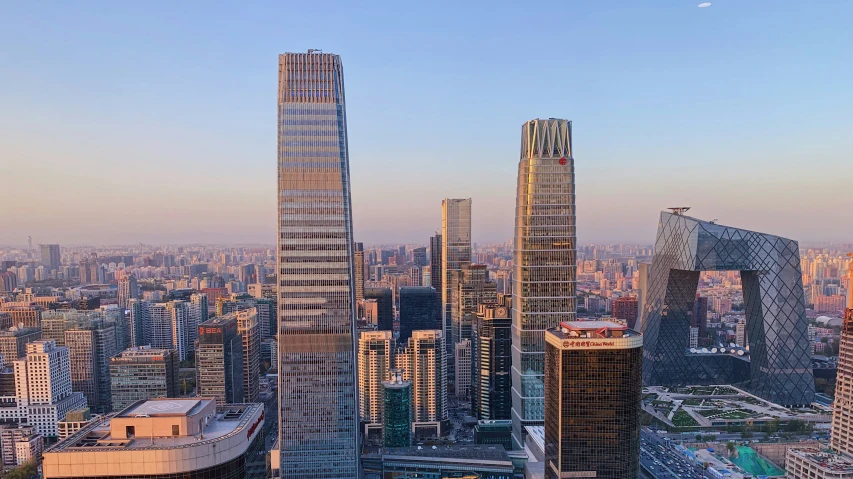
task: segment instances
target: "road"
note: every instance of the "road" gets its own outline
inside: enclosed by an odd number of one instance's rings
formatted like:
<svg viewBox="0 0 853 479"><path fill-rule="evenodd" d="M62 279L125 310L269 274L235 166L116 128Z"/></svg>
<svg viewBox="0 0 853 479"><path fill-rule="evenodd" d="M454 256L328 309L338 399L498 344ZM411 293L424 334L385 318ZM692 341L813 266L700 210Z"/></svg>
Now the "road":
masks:
<svg viewBox="0 0 853 479"><path fill-rule="evenodd" d="M705 473L701 465L693 463L687 458L676 451L672 442L668 444L663 437L644 429L641 432L641 450L640 457L642 465L657 479L702 479Z"/></svg>

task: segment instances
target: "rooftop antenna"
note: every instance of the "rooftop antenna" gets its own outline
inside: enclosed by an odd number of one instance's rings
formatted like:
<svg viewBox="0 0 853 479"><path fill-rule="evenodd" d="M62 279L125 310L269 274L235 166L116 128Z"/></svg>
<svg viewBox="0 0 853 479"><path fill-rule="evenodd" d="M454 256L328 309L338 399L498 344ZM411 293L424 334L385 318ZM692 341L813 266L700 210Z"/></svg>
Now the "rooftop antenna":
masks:
<svg viewBox="0 0 853 479"><path fill-rule="evenodd" d="M311 54L317 52L322 52L322 49L308 49L308 54Z"/></svg>
<svg viewBox="0 0 853 479"><path fill-rule="evenodd" d="M667 209L671 210L674 215L676 215L680 216L687 211L691 209L691 207L671 207L667 208Z"/></svg>

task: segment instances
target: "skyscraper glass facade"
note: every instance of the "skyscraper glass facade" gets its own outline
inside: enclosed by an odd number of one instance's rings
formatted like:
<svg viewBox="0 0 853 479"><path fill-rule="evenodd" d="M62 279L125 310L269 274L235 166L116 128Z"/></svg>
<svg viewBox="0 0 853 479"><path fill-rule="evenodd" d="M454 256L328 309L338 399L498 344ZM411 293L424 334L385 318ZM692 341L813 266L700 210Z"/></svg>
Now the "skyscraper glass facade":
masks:
<svg viewBox="0 0 853 479"><path fill-rule="evenodd" d="M619 330L622 326L613 323L593 321L567 322L579 330L557 328L546 332L545 386L547 399L545 409L545 478L552 479L575 477L593 477L613 479L637 479L639 472L640 440L640 416L642 389L642 336L631 330Z"/></svg>
<svg viewBox="0 0 853 479"><path fill-rule="evenodd" d="M279 370L281 476L288 479L358 478L358 424L355 341L352 222L343 72L340 57L331 53L283 53L279 58L278 127L279 234L278 238Z"/></svg>
<svg viewBox="0 0 853 479"><path fill-rule="evenodd" d="M512 402L513 438L518 445L522 444L524 427L531 425L542 425L544 413L544 331L564 321L573 321L576 315L576 251L574 165L571 146L571 122L557 119L537 120L526 122L522 128L522 144L519 164L515 223L513 263L512 357Z"/></svg>
<svg viewBox="0 0 853 479"><path fill-rule="evenodd" d="M511 322L508 309L506 305L492 306L482 305L473 323L472 336L471 394L472 398L472 415L480 420L511 420L511 363L512 359Z"/></svg>
<svg viewBox="0 0 853 479"><path fill-rule="evenodd" d="M379 331L392 331L393 327L394 313L393 309L394 305L393 291L389 288L364 288L364 299L373 299L377 301L377 316L376 320Z"/></svg>
<svg viewBox="0 0 853 479"><path fill-rule="evenodd" d="M650 270L643 314L644 355L643 380L648 385L679 386L705 384L735 384L768 401L789 406L811 404L815 393L798 243L789 239L720 225L673 213L661 212L654 257ZM689 331L695 312L696 292L701 271L741 271L749 355L712 354L689 347Z"/></svg>
<svg viewBox="0 0 853 479"><path fill-rule="evenodd" d="M399 377L393 377L388 381L383 381L382 386L384 393L384 447L407 447L411 445L412 401L412 382L403 380Z"/></svg>
<svg viewBox="0 0 853 479"><path fill-rule="evenodd" d="M417 330L442 330L442 325L438 293L431 287L401 287L400 292L400 325L398 342L406 345L413 332Z"/></svg>
<svg viewBox="0 0 853 479"><path fill-rule="evenodd" d="M470 264L471 260L471 198L467 199L443 199L442 204L442 269L442 287L441 291L443 330L446 343L448 358L448 376L453 377L453 360L455 343L452 334L452 275L454 271L461 271L463 265Z"/></svg>

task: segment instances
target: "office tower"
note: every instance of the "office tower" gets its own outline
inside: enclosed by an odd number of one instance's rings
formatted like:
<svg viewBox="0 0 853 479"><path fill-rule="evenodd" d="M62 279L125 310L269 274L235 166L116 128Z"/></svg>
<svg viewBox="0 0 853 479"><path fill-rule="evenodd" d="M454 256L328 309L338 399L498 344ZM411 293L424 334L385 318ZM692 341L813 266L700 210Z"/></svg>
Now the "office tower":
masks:
<svg viewBox="0 0 853 479"><path fill-rule="evenodd" d="M545 478L552 479L571 477L596 477L620 479L636 479L639 473L643 340L640 334L621 325L605 321L561 322L559 327L546 331L545 374Z"/></svg>
<svg viewBox="0 0 853 479"><path fill-rule="evenodd" d="M383 434L385 447L409 447L411 443L412 411L412 381L402 379L402 371L394 370L389 373L388 380L382 381L384 418L383 419Z"/></svg>
<svg viewBox="0 0 853 479"><path fill-rule="evenodd" d="M771 402L787 406L806 405L813 401L815 389L811 365L811 347L808 338L798 243L792 240L703 221L683 215L681 209L673 213L661 212L642 326L646 353L643 368L644 383L652 385L675 386L720 384L741 385L749 392ZM750 351L749 362L735 355L704 355L689 352L689 331L700 271L740 271L743 290L747 340Z"/></svg>
<svg viewBox="0 0 853 479"><path fill-rule="evenodd" d="M179 362L176 351L169 349L160 349L146 346L128 348L110 359L110 376L113 410L120 411L138 401L150 398L171 397L179 397L178 380Z"/></svg>
<svg viewBox="0 0 853 479"><path fill-rule="evenodd" d="M488 270L486 264L464 264L459 271L451 271L451 315L451 340L455 343L471 338L471 324L480 304L494 304L497 299L497 285L489 280Z"/></svg>
<svg viewBox="0 0 853 479"><path fill-rule="evenodd" d="M421 278L422 280L421 268L417 266L414 266L409 269L410 286L422 286Z"/></svg>
<svg viewBox="0 0 853 479"><path fill-rule="evenodd" d="M128 307L128 300L138 298L140 294L138 284L134 275L132 274L127 274L118 282L117 297L117 303L120 308L125 309Z"/></svg>
<svg viewBox="0 0 853 479"><path fill-rule="evenodd" d="M453 272L461 271L463 265L471 264L471 198L467 199L442 199L442 242L441 253L442 277L441 291L443 330L449 363L448 372L448 377L453 379L453 371L454 337L452 333L452 316Z"/></svg>
<svg viewBox="0 0 853 479"><path fill-rule="evenodd" d="M427 255L427 247L417 247L412 250L413 259L413 263L417 266L421 268L429 265L430 261Z"/></svg>
<svg viewBox="0 0 853 479"><path fill-rule="evenodd" d="M150 302L136 299L129 299L127 303L128 315L130 338L130 346L140 346L149 345L148 335L149 331L147 329L150 325Z"/></svg>
<svg viewBox="0 0 853 479"><path fill-rule="evenodd" d="M196 365L197 377L196 384L199 397L213 397L221 404L232 403L236 404L244 402L244 367L242 338L238 331L237 318L233 315L215 317L201 324L196 346Z"/></svg>
<svg viewBox="0 0 853 479"><path fill-rule="evenodd" d="M75 436L52 447L44 452L43 473L44 479L75 478L90 478L115 479L131 477L143 477L152 479L179 478L226 478L266 479L269 475L265 459L264 408L262 404L221 405L211 398L161 398L144 401L113 416L87 425Z"/></svg>
<svg viewBox="0 0 853 479"><path fill-rule="evenodd" d="M415 330L429 330L442 329L441 309L438 292L431 287L404 287L400 289L400 322L398 343L406 345Z"/></svg>
<svg viewBox="0 0 853 479"><path fill-rule="evenodd" d="M838 369L835 396L830 445L833 450L853 457L853 404L853 288L849 288L848 297L848 307L845 312L841 334L839 349ZM849 278L853 279L853 254L849 266Z"/></svg>
<svg viewBox="0 0 853 479"><path fill-rule="evenodd" d="M25 328L11 327L11 328L0 331L0 361L4 365L11 365L13 361L25 356L26 352L26 344L41 339L41 330L36 328Z"/></svg>
<svg viewBox="0 0 853 479"><path fill-rule="evenodd" d="M430 265L422 267L421 272L421 276L422 274L420 285L423 286L428 286L432 285L432 278L431 267Z"/></svg>
<svg viewBox="0 0 853 479"><path fill-rule="evenodd" d="M555 327L562 321L573 321L576 316L576 253L574 167L571 145L571 122L557 119L536 120L526 122L522 128L522 142L518 173L513 262L513 357L512 361L513 403L513 438L517 445L523 444L524 426L542 425L544 413L544 331Z"/></svg>
<svg viewBox="0 0 853 479"><path fill-rule="evenodd" d="M364 293L364 298L368 300L376 300L377 304L377 312L376 323L379 330L384 331L390 331L393 329L394 313L394 306L393 291L389 288L365 288Z"/></svg>
<svg viewBox="0 0 853 479"><path fill-rule="evenodd" d="M355 347L355 319L352 222L343 72L340 56L311 51L307 54L289 53L279 56L279 157L278 161L279 185L279 340L280 448L282 477L345 478L358 476L359 465L357 393Z"/></svg>
<svg viewBox="0 0 853 479"><path fill-rule="evenodd" d="M456 377L454 383L455 391L456 398L468 398L470 393L471 384L472 348L470 339L464 339L454 345L455 352L454 356Z"/></svg>
<svg viewBox="0 0 853 479"><path fill-rule="evenodd" d="M403 379L412 381L413 426L416 437L431 437L444 435L450 431L447 397L446 364L446 352L442 330L419 330L413 332L404 351L397 356L397 367L403 371Z"/></svg>
<svg viewBox="0 0 853 479"><path fill-rule="evenodd" d="M178 352L179 360L186 360L194 350L200 321L207 310L203 295L193 295L193 302L189 302L177 300L166 302L156 302L133 300L128 301L131 321L132 343L135 346L149 345L155 348L174 349Z"/></svg>
<svg viewBox="0 0 853 479"><path fill-rule="evenodd" d="M353 263L354 269L355 293L356 302L360 302L364 300L365 278L365 263L363 243L354 243Z"/></svg>
<svg viewBox="0 0 853 479"><path fill-rule="evenodd" d="M242 310L254 308L257 312L257 316L261 340L273 337L276 327L276 304L275 299L251 297L245 294L233 294L228 298L222 297L217 300L216 307L216 315L219 316Z"/></svg>
<svg viewBox="0 0 853 479"><path fill-rule="evenodd" d="M701 296L697 293L694 305L694 310L691 323L691 327L697 328L697 333L698 337L703 339L707 337L707 324L708 302L708 298Z"/></svg>
<svg viewBox="0 0 853 479"><path fill-rule="evenodd" d="M72 390L83 393L91 410L97 413L107 413L112 411L109 362L111 357L117 354L115 324L109 324L102 320L89 322L76 328L65 331L65 345L68 349L71 372Z"/></svg>
<svg viewBox="0 0 853 479"><path fill-rule="evenodd" d="M207 296L203 293L192 293L189 298L189 304L191 320L191 324L195 324L196 326L209 319L209 305Z"/></svg>
<svg viewBox="0 0 853 479"><path fill-rule="evenodd" d="M643 327L642 323L645 313L645 299L647 294L649 274L651 263L638 263L638 284L637 288L638 308L638 318L634 329L639 331ZM707 313L707 306L705 312ZM706 301L706 307L707 305L707 299Z"/></svg>
<svg viewBox="0 0 853 479"><path fill-rule="evenodd" d="M392 257L395 257L396 253L395 251L385 250L380 250L379 255L380 259L380 263L384 265L389 265Z"/></svg>
<svg viewBox="0 0 853 479"><path fill-rule="evenodd" d="M68 349L64 347L57 347L53 341L37 341L27 344L25 358L14 361L16 399L19 415L27 420L27 423L34 426L37 433L47 437L52 437L58 434L57 422L63 420L67 411L86 406L86 399L81 392L72 392L71 371Z"/></svg>
<svg viewBox="0 0 853 479"><path fill-rule="evenodd" d="M745 347L747 344L748 338L745 321L744 319L739 319L736 325L735 343L740 346Z"/></svg>
<svg viewBox="0 0 853 479"><path fill-rule="evenodd" d="M395 345L391 331L360 332L358 347L359 412L360 418L365 425L365 436L381 435L383 420L383 397L382 381L387 379L390 370L394 362L394 355Z"/></svg>
<svg viewBox="0 0 853 479"><path fill-rule="evenodd" d="M439 231L432 237L430 237L430 260L431 284L434 289L439 292L441 291L442 281L442 236Z"/></svg>
<svg viewBox="0 0 853 479"><path fill-rule="evenodd" d="M258 402L260 366L260 333L257 310L254 308L243 310L230 314L237 319L237 329L242 339L243 351L243 382L244 398L243 402L251 403Z"/></svg>
<svg viewBox="0 0 853 479"><path fill-rule="evenodd" d="M629 328L633 328L637 322L638 312L638 300L634 297L622 297L615 299L612 303L612 316L617 319L624 320Z"/></svg>
<svg viewBox="0 0 853 479"><path fill-rule="evenodd" d="M511 388L512 342L509 298L502 298L502 303L495 305L481 305L472 327L472 350L471 381L472 415L480 420L510 420L512 403Z"/></svg>
<svg viewBox="0 0 853 479"><path fill-rule="evenodd" d="M57 244L41 244L40 247L41 259L41 263L48 271L61 269L61 261L60 246Z"/></svg>
<svg viewBox="0 0 853 479"><path fill-rule="evenodd" d="M17 277L16 273L9 271L0 272L0 292L10 292L15 290L17 286Z"/></svg>

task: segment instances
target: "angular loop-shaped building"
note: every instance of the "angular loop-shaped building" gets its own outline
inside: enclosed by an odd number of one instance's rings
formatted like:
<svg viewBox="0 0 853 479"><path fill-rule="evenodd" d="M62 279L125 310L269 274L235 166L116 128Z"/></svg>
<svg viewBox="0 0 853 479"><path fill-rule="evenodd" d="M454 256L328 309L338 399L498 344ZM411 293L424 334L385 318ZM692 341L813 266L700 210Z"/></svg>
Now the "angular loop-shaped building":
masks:
<svg viewBox="0 0 853 479"><path fill-rule="evenodd" d="M815 394L798 243L790 239L716 224L675 213L661 212L653 261L650 269L641 329L644 339L643 379L645 384L671 386L733 384L769 401L788 406L812 403ZM748 345L748 354L735 353L727 348L689 348L689 335L699 277L701 271L741 271Z"/></svg>

